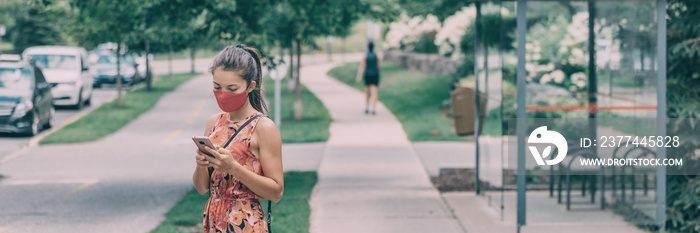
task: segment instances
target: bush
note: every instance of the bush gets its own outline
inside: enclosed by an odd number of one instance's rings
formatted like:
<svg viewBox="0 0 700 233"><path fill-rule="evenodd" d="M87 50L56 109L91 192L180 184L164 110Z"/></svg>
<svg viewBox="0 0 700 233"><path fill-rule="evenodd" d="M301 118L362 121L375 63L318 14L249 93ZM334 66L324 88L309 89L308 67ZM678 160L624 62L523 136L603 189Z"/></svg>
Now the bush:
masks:
<svg viewBox="0 0 700 233"><path fill-rule="evenodd" d="M700 24L693 23L700 15L700 2L693 0L669 0L668 5L668 27L667 31L668 47L667 53L668 65L667 89L668 117L675 118L697 118L700 114L700 90L696 87L700 86L700 71L696 68L700 61L700 42L695 38L700 38ZM667 215L666 224L667 230L687 232L700 232L700 178L695 175L677 175L675 176L667 176ZM681 147L667 149L669 157L674 156L683 157L686 171L691 171L699 169L697 159L691 160L687 158L695 158L694 153L700 146L700 142L696 140L683 142ZM690 139L697 138L697 134L693 135L693 131L697 131L697 125L691 125L686 121L679 124L669 124L668 135L688 135Z"/></svg>

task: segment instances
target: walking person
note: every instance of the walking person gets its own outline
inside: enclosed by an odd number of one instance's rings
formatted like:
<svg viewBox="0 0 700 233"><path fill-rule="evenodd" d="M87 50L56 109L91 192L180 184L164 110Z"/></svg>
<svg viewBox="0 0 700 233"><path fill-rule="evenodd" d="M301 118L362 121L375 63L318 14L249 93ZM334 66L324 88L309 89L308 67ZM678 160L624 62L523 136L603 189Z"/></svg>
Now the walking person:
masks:
<svg viewBox="0 0 700 233"><path fill-rule="evenodd" d="M378 99L378 93L379 77L381 66L380 60L377 55L374 51L374 43L370 41L368 44L368 52L363 58L357 73L356 79L356 83L359 83L361 78L364 77L365 89L366 103L365 114L369 114L376 115L376 106Z"/></svg>
<svg viewBox="0 0 700 233"><path fill-rule="evenodd" d="M262 97L261 89L262 83L262 72L259 52L255 48L239 45L226 47L214 59L209 69L213 77L213 93L222 112L211 116L206 124L205 134L216 148L207 147L205 152L197 149L195 157L197 165L193 177L194 186L200 194L210 193L203 215L203 224L204 232L268 232L267 222L258 199L266 199L277 202L282 198L284 185L281 152L281 136L273 121L263 115L267 110L267 106Z"/></svg>

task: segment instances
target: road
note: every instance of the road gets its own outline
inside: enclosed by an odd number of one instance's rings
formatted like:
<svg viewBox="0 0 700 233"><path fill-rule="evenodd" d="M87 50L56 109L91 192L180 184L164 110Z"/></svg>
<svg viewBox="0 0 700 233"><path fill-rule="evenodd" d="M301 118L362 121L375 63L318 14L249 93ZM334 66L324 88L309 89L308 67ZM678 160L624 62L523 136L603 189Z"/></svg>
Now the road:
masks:
<svg viewBox="0 0 700 233"><path fill-rule="evenodd" d="M56 125L59 126L68 123L69 120L81 112L88 111L94 107L111 100L116 97L116 89L113 87L105 87L101 89L94 89L92 99L92 106L88 106L80 110L71 109L71 108L60 107L56 109L56 117L55 115ZM18 150L29 142L32 137L30 137L13 134L2 133L0 136L0 160Z"/></svg>
<svg viewBox="0 0 700 233"><path fill-rule="evenodd" d="M21 232L148 232L163 220L165 214L192 186L191 175L194 168L193 147L190 136L201 135L206 121L211 114L220 111L210 92L211 85L210 76L206 75L191 80L177 88L174 92L164 95L152 110L145 113L113 134L97 141L88 143L43 145L28 149L24 155L8 162L0 164L0 174L5 175L0 184L0 233ZM302 57L303 64L325 61L322 56L308 58ZM155 74L167 73L167 64L163 70L163 63L154 63ZM1 138L1 142L12 146L13 141L30 140L26 138ZM204 72L206 61L199 61L198 72ZM95 91L116 94L115 90L105 89ZM58 112L77 114L75 110L62 110ZM3 155L14 150L8 148ZM64 116L63 121L72 116ZM190 69L188 64L184 71Z"/></svg>
<svg viewBox="0 0 700 233"><path fill-rule="evenodd" d="M205 101L213 98L211 92L200 91L211 87L209 76L200 76L189 81L173 92L164 95L152 110L143 114L116 132L97 141L88 143L43 145L32 148L23 156L0 165L0 173L6 176L0 183L0 233L17 232L145 232L151 230L162 220L165 213L192 187L191 175L194 168L193 157L193 147L190 136L201 135L207 118L219 109L214 101Z"/></svg>

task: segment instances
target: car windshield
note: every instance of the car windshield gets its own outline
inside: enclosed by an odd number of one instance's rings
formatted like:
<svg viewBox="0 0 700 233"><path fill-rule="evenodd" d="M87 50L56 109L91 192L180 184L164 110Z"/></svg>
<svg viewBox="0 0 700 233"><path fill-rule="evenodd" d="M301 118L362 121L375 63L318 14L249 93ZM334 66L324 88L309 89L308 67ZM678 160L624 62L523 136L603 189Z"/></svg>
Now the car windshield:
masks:
<svg viewBox="0 0 700 233"><path fill-rule="evenodd" d="M30 55L31 59L35 62L36 66L45 69L73 69L80 68L80 65L75 55L45 55L37 54L35 55Z"/></svg>
<svg viewBox="0 0 700 233"><path fill-rule="evenodd" d="M98 57L96 64L116 64L117 58L116 60L116 55L112 54L107 55L103 54ZM124 64L130 64L134 62L127 56L121 56L121 63Z"/></svg>
<svg viewBox="0 0 700 233"><path fill-rule="evenodd" d="M99 64L115 64L116 62L116 56L106 55L100 55L98 58L96 63Z"/></svg>
<svg viewBox="0 0 700 233"><path fill-rule="evenodd" d="M0 68L0 89L19 90L26 90L31 89L32 82L32 78L30 70L25 68Z"/></svg>

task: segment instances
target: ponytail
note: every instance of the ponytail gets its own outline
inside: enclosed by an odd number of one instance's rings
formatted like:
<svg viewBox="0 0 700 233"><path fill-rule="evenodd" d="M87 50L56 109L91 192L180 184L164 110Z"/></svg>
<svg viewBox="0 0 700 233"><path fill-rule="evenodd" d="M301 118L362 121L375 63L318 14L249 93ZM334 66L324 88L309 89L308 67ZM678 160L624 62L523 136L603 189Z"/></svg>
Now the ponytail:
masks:
<svg viewBox="0 0 700 233"><path fill-rule="evenodd" d="M254 90L249 93L248 96L252 106L258 111L264 113L268 112L267 105L262 96L262 88L263 82L261 61L260 60L260 55L257 49L251 47L247 47L244 45L242 45L247 52L252 56L255 61L257 77L255 77L257 85ZM251 82L249 80L248 84Z"/></svg>
<svg viewBox="0 0 700 233"><path fill-rule="evenodd" d="M235 71L245 80L248 86L253 80L257 83L256 87L248 95L249 100L253 108L262 113L267 113L268 109L266 104L262 96L262 86L263 82L262 73L262 68L260 58L260 54L257 49L241 44L234 46L228 46L221 51L214 59L208 71L213 74L214 70L222 66L224 70Z"/></svg>

